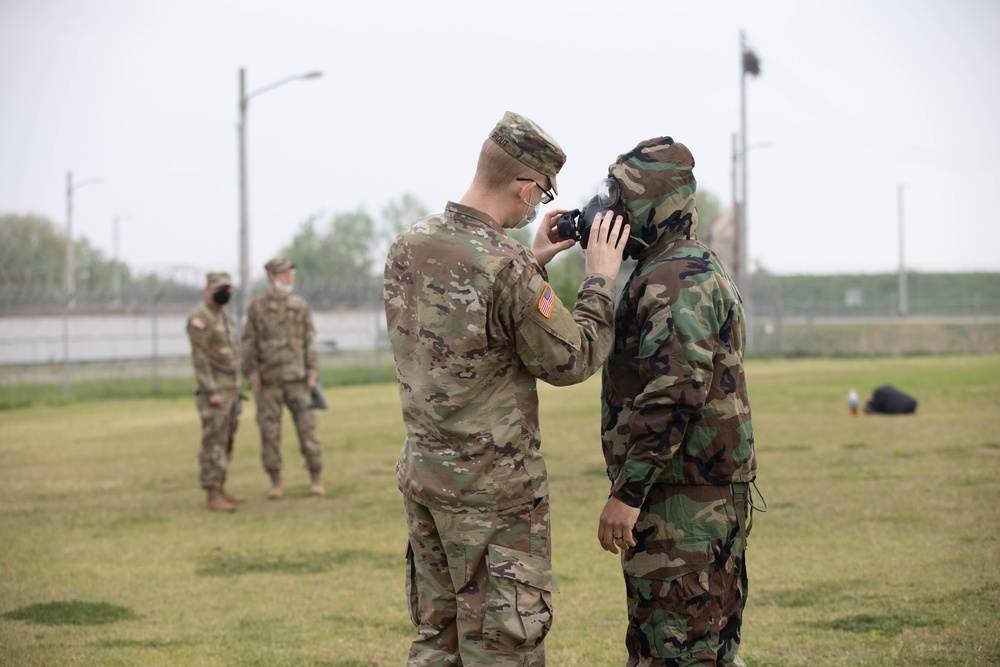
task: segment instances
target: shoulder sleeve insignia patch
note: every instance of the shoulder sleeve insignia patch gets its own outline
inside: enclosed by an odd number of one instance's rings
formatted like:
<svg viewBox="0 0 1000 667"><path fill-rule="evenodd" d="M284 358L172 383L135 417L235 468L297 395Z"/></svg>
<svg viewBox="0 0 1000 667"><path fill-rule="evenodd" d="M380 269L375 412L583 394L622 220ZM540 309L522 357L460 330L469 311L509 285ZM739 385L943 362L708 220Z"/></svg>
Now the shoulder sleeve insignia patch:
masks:
<svg viewBox="0 0 1000 667"><path fill-rule="evenodd" d="M552 312L556 299L554 292L549 284L546 284L538 303L538 308L542 315L547 318L551 317Z"/></svg>
<svg viewBox="0 0 1000 667"><path fill-rule="evenodd" d="M191 325L199 329L205 329L207 325L205 321L198 316L196 316L191 319Z"/></svg>

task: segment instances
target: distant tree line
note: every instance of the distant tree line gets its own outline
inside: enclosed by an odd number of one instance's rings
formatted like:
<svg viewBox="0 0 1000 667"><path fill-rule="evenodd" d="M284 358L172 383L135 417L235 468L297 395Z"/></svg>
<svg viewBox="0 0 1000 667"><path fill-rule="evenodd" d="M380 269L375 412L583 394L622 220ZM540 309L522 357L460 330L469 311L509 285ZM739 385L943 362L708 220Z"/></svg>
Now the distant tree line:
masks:
<svg viewBox="0 0 1000 667"><path fill-rule="evenodd" d="M383 258L395 235L429 212L415 196L406 193L384 205L376 217L363 208L331 214L316 213L303 220L288 245L281 250L298 265L296 290L318 309L381 304ZM50 219L36 215L1 214L0 219L0 309L56 308L65 303L65 234ZM141 275L126 264L107 257L84 237L74 240L78 308L114 308L187 307L201 296L204 274L202 267L177 266ZM758 268L750 285L760 311L776 299L788 304L821 306L831 314L886 313L897 300L897 280L895 275L778 276ZM981 303L983 313L997 312L1000 295L1000 277L996 274L910 274L910 301L934 304L934 312L947 312L951 306L965 304L959 312L968 312L968 303ZM561 300L570 308L575 303L577 290L585 274L585 257L578 247L561 254L547 267L549 280ZM698 191L700 229L705 230L721 213L720 201L708 191ZM510 231L519 242L530 246L533 229ZM258 295L267 287L262 278L252 287Z"/></svg>

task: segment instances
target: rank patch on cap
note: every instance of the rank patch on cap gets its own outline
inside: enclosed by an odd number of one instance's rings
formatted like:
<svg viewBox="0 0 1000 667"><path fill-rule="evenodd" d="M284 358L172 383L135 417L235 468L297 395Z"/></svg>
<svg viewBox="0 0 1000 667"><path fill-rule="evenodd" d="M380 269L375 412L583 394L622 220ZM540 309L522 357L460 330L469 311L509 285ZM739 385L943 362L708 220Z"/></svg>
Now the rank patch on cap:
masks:
<svg viewBox="0 0 1000 667"><path fill-rule="evenodd" d="M547 283L538 303L538 309L546 318L550 318L556 299L554 292L549 284Z"/></svg>

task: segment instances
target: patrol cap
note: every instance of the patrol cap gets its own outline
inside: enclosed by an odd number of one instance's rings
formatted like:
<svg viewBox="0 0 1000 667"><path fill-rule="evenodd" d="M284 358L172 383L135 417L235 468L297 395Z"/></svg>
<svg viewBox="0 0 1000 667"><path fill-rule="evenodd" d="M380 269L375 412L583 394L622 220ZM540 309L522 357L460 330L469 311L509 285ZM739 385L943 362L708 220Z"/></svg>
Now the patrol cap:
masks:
<svg viewBox="0 0 1000 667"><path fill-rule="evenodd" d="M268 274L276 274L291 268L295 268L295 264L287 258L283 256L277 256L266 263L264 268Z"/></svg>
<svg viewBox="0 0 1000 667"><path fill-rule="evenodd" d="M566 155L554 139L532 120L508 110L490 134L490 138L513 157L522 163L549 178L552 190L557 194L556 175L566 161Z"/></svg>
<svg viewBox="0 0 1000 667"><path fill-rule="evenodd" d="M231 287L232 285L230 274L226 272L210 272L206 274L206 288L214 290L223 287Z"/></svg>

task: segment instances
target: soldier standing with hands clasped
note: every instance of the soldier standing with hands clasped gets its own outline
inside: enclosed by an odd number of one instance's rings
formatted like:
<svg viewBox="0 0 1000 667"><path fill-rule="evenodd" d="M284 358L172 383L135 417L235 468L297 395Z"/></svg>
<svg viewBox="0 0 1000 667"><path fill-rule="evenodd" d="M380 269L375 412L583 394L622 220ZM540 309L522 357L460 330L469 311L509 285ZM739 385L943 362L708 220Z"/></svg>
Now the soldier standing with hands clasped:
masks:
<svg viewBox="0 0 1000 667"><path fill-rule="evenodd" d="M228 465L232 455L234 439L238 424L239 404L238 344L234 326L225 308L231 293L231 280L228 273L208 272L204 299L190 313L187 322L187 329L192 351L192 361L196 377L195 400L202 424L202 441L199 457L201 487L207 491L207 508L212 511L234 511L243 498L231 495L225 489Z"/></svg>
<svg viewBox="0 0 1000 667"><path fill-rule="evenodd" d="M396 468L408 523L407 583L410 617L420 636L410 646L408 666L478 665L544 666L544 638L552 623L551 593L557 590L551 564L548 483L540 448L536 378L557 386L578 383L595 373L611 349L615 280L621 261L621 218L604 217L596 221L586 260L587 272L572 314L555 297L543 266L574 241L557 241L556 220L563 210L547 213L529 251L505 232L533 221L539 204L551 202L565 154L548 134L526 117L507 112L483 144L473 182L459 203L448 202L444 213L420 219L396 239L386 259L384 293L388 330L393 349L406 437Z"/></svg>
<svg viewBox="0 0 1000 667"><path fill-rule="evenodd" d="M285 257L276 257L265 265L269 283L268 292L251 303L242 335L244 372L255 395L257 410L257 423L260 431L262 465L270 477L272 486L267 495L267 499L278 500L284 496L281 477L282 461L280 450L283 405L288 407L296 427L301 450L311 477L311 495L321 496L326 493L321 481L323 455L317 431L317 419L312 404L311 392L317 381L318 370L313 319L306 301L293 294L295 265Z"/></svg>

